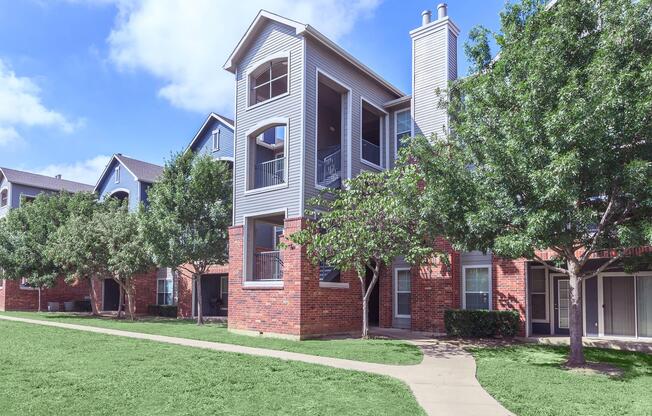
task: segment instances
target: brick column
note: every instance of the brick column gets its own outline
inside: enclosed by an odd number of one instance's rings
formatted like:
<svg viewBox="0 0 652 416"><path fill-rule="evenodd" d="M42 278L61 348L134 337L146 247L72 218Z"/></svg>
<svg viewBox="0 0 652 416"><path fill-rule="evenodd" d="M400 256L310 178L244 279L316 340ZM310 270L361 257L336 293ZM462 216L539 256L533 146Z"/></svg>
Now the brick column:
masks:
<svg viewBox="0 0 652 416"><path fill-rule="evenodd" d="M516 260L502 258L494 256L492 267L492 298L493 308L497 310L515 310L521 315L519 336L525 336L526 314L526 259L514 259Z"/></svg>

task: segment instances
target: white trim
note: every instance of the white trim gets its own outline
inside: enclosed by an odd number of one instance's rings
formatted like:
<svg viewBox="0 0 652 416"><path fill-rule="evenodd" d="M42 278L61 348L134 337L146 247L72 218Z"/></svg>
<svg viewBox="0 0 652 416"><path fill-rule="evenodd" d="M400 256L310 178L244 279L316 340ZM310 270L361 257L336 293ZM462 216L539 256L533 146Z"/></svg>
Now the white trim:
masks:
<svg viewBox="0 0 652 416"><path fill-rule="evenodd" d="M37 195L32 195L21 192L19 195L19 207L22 207L23 205L23 197L31 198L32 201L36 199Z"/></svg>
<svg viewBox="0 0 652 416"><path fill-rule="evenodd" d="M217 161L225 161L234 162L234 157L228 156L222 156L218 157L215 157L214 160Z"/></svg>
<svg viewBox="0 0 652 416"><path fill-rule="evenodd" d="M316 67L315 74L315 114L314 135L315 139L314 160L314 187L319 190L327 189L323 186L319 185L317 181L318 175L318 135L319 95L319 76L321 75L348 91L346 93L347 104L351 101L352 90L349 86L320 68L321 67ZM351 125L352 111L350 105L347 105L347 110L344 118L340 113L341 123L341 131L345 122L347 123L346 134L340 133L340 148L343 150L347 143L351 143L351 131L349 127ZM343 176L343 168L339 175ZM341 153L339 158L342 159ZM339 178L343 181L343 177Z"/></svg>
<svg viewBox="0 0 652 416"><path fill-rule="evenodd" d="M299 212L302 217L304 215L305 203L305 177L303 174L305 171L305 138L308 137L306 130L305 114L306 112L306 90L307 86L306 79L307 75L306 54L306 41L304 37L302 40L301 61L302 65L301 88L300 86L301 94L301 125L300 130L304 139L302 140L299 148L300 158L299 162L301 175L299 186Z"/></svg>
<svg viewBox="0 0 652 416"><path fill-rule="evenodd" d="M242 288L246 288L267 289L284 289L284 280L255 281L247 280L243 280Z"/></svg>
<svg viewBox="0 0 652 416"><path fill-rule="evenodd" d="M134 180L138 181L139 179L122 161L119 157L121 155L117 154L113 154L113 155L109 161L106 165L95 186L93 190L94 192L98 192L98 189L100 184L105 177L109 168L115 159L122 167L123 167L133 176Z"/></svg>
<svg viewBox="0 0 652 416"><path fill-rule="evenodd" d="M568 317L569 321L568 326L562 327L561 324L560 304L562 299L560 291L560 281L564 281L568 282L568 286L569 294L571 289L570 286L570 279L567 277L557 279L557 289L556 293L558 305L557 310L557 318L554 324L561 329L570 329L570 314L572 313L571 309L571 303L570 299L567 300L568 304Z"/></svg>
<svg viewBox="0 0 652 416"><path fill-rule="evenodd" d="M398 314L398 273L401 271L406 271L410 272L410 295L412 292L412 284L411 267L395 267L393 274L393 291L392 295L394 307L393 308L393 314L394 318L402 318L411 319L411 315ZM410 309L412 306L412 300L410 303ZM409 293L407 292L399 292L402 293Z"/></svg>
<svg viewBox="0 0 652 416"><path fill-rule="evenodd" d="M156 283L156 305L161 306L165 306L174 305L174 280L173 276L168 277L166 268L164 268L165 272L165 277L161 278L157 276ZM158 298L159 294L164 294L169 292L159 292L159 284L158 286L159 281L166 281L164 282L171 281L172 283L172 290L170 293L172 296L172 303L168 304L166 303L164 304L160 304Z"/></svg>
<svg viewBox="0 0 652 416"><path fill-rule="evenodd" d="M114 189L109 193L105 196L107 197L111 197L117 193L120 192L124 192L129 196L127 197L131 197L130 192L131 191L126 188L118 188Z"/></svg>
<svg viewBox="0 0 652 416"><path fill-rule="evenodd" d="M119 183L121 182L121 165L119 164L113 169L114 173L114 183L118 184Z"/></svg>
<svg viewBox="0 0 652 416"><path fill-rule="evenodd" d="M549 274L547 269L543 266L530 266L529 270L530 269L539 270L544 270L544 282L545 292L543 292L546 298L545 306L546 308L545 315L545 319L533 319L532 317L530 322L535 323L550 323L549 294L548 288L548 284ZM531 274L528 278L526 287L527 295L527 300L531 308L531 295L536 294L543 294L540 292L531 292L529 286L532 277ZM530 308L527 308L528 312Z"/></svg>
<svg viewBox="0 0 652 416"><path fill-rule="evenodd" d="M282 214L286 220L288 217L288 207L284 208L267 210L242 215L243 236L242 253L242 283L243 287L253 287L257 285L247 285L251 282L258 284L259 281L248 280L249 271L248 268L248 256L247 250L249 243L249 220L263 217L275 214ZM264 283L268 283L270 282L262 281ZM280 280L281 284L284 280ZM275 284L276 281L271 281Z"/></svg>
<svg viewBox="0 0 652 416"><path fill-rule="evenodd" d="M359 157L360 163L381 171L386 169L382 166L383 160L383 150L387 151L384 144L383 135L387 136L387 131L382 130L386 130L384 118L388 117L389 113L379 106L375 104L365 97L365 96L360 95L359 128ZM380 131L379 140L379 163L382 165L377 165L363 158L362 143L362 130L363 126L362 119L362 115L364 104L365 103L384 114L379 117L379 133Z"/></svg>
<svg viewBox="0 0 652 416"><path fill-rule="evenodd" d="M290 94L290 81L291 55L289 51L284 51L269 55L262 59L251 63L245 73L246 89L246 100L245 111L255 108L265 103L268 103L287 96ZM287 77L286 83L287 85L287 92L271 97L271 84L275 79L271 79L271 68L270 71L270 98L255 104L251 104L251 78L253 73L269 62L283 59L287 59L287 73L283 76Z"/></svg>
<svg viewBox="0 0 652 416"><path fill-rule="evenodd" d="M10 192L10 188L9 186L5 186L1 188L0 189L0 194L6 190L7 192L7 200L6 204L2 205L0 205L0 208L11 207Z"/></svg>
<svg viewBox="0 0 652 416"><path fill-rule="evenodd" d="M350 286L348 282L326 282L320 281L319 283L319 287L321 288L336 289L349 289Z"/></svg>
<svg viewBox="0 0 652 416"><path fill-rule="evenodd" d="M288 117L273 117L260 121L245 132L245 161L244 182L244 195L249 195L289 187L289 165L290 149L289 142L290 122ZM276 185L258 188L250 188L249 185L250 155L250 142L251 137L263 132L265 129L277 126L285 125L285 135L283 147L284 159L284 183Z"/></svg>
<svg viewBox="0 0 652 416"><path fill-rule="evenodd" d="M532 324L529 311L530 307L529 283L530 279L529 273L530 266L527 262L526 264L525 271L525 290L526 294L525 299L525 323L526 321L525 330L525 334L526 338L530 336ZM493 265L493 260L492 263ZM547 286L546 289L547 291Z"/></svg>
<svg viewBox="0 0 652 416"><path fill-rule="evenodd" d="M398 140L397 121L399 113L410 112L410 125L412 125L412 114L410 108L405 108L403 109L393 111L394 124L393 135L392 139L394 143L393 145L394 151L394 160L396 160L398 156ZM412 134L412 131L410 130L409 134Z"/></svg>
<svg viewBox="0 0 652 416"><path fill-rule="evenodd" d="M219 128L217 129L212 130L211 135L211 142L212 140L211 147L211 152L220 151L221 131Z"/></svg>
<svg viewBox="0 0 652 416"><path fill-rule="evenodd" d="M235 72L234 83L234 118L233 141L233 151L232 188L232 220L231 225L235 225L236 221L236 207L237 199L236 201L237 189L237 181L235 180L237 173L237 169L238 167L236 162L237 148L237 141L238 137L236 128L238 124L237 120L238 116L238 100L237 102L238 94L238 72L236 68ZM246 190L246 187L243 189Z"/></svg>
<svg viewBox="0 0 652 416"><path fill-rule="evenodd" d="M484 268L488 269L488 310L493 310L492 303L493 299L492 292L493 288L492 275L492 264L478 264L476 265L466 265L462 266L462 308L466 310L466 269L482 269ZM483 292L470 292L473 293L485 293Z"/></svg>
<svg viewBox="0 0 652 416"><path fill-rule="evenodd" d="M389 114L386 114L384 118L385 120L384 126L385 132L385 146L384 150L385 160L385 168L389 170L390 162L390 144L391 136L390 138L389 119Z"/></svg>

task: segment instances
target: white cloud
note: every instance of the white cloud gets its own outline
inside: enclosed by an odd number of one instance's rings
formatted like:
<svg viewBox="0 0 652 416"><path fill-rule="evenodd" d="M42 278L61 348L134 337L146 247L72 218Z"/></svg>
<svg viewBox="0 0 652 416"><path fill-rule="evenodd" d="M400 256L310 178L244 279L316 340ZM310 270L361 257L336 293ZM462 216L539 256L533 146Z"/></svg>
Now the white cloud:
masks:
<svg viewBox="0 0 652 416"><path fill-rule="evenodd" d="M36 173L51 176L61 174L63 179L94 185L112 156L99 155L90 159L69 164L52 164L37 170Z"/></svg>
<svg viewBox="0 0 652 416"><path fill-rule="evenodd" d="M166 84L157 92L175 106L193 111L206 112L214 110L231 114L233 109L233 75L223 70L222 65L260 9L265 9L300 22L309 23L335 41L350 31L358 20L374 11L381 0L248 0L244 1L222 0L144 0L140 1L114 0L119 11L115 26L109 36L110 58L119 68L126 70L145 70L160 79Z"/></svg>
<svg viewBox="0 0 652 416"><path fill-rule="evenodd" d="M47 108L41 101L39 87L31 78L17 76L11 68L0 59L0 146L6 146L22 140L15 127L22 126L44 126L55 127L67 133L71 132L77 127L77 123L72 122L59 112Z"/></svg>

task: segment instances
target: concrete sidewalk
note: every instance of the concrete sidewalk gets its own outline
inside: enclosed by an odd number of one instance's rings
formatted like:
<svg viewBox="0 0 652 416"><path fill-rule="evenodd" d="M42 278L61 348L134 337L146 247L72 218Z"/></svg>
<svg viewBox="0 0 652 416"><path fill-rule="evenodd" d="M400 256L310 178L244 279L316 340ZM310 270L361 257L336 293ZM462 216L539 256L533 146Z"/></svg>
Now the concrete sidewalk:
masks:
<svg viewBox="0 0 652 416"><path fill-rule="evenodd" d="M130 338L147 340L192 347L227 352L270 357L286 360L317 364L343 369L367 372L394 377L404 382L409 386L418 402L429 415L475 416L512 415L505 409L482 388L475 377L475 362L472 356L458 347L432 339L416 337L408 332L388 331L376 331L389 336L405 335L407 341L419 346L425 355L421 364L406 366L378 364L289 352L173 337L140 333L96 327L5 316L0 315L0 319Z"/></svg>

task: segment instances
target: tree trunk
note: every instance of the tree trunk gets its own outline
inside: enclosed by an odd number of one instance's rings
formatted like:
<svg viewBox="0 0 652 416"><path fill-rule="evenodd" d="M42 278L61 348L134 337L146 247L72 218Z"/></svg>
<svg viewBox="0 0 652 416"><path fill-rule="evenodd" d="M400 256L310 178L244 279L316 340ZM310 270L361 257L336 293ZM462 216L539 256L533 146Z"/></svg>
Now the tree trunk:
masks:
<svg viewBox="0 0 652 416"><path fill-rule="evenodd" d="M90 278L90 299L91 307L92 311L91 312L93 316L97 316L98 315L96 294L95 293L95 278Z"/></svg>
<svg viewBox="0 0 652 416"><path fill-rule="evenodd" d="M367 288L365 288L366 276L361 276L359 273L358 276L361 282L362 298L363 316L362 329L362 338L368 338L369 320L369 309L368 307L369 299L377 281L379 276L380 262L376 261L374 267L372 268L373 274L372 280Z"/></svg>
<svg viewBox="0 0 652 416"><path fill-rule="evenodd" d="M570 300L569 323L570 347L570 354L566 365L571 367L584 365L585 361L582 338L583 334L582 303L582 282L578 275L580 271L580 266L569 261L568 263L569 277Z"/></svg>
<svg viewBox="0 0 652 416"><path fill-rule="evenodd" d="M42 311L41 300L41 296L42 294L40 286L38 289L38 312L40 312Z"/></svg>
<svg viewBox="0 0 652 416"><path fill-rule="evenodd" d="M128 311L130 316L130 320L133 321L135 320L135 305L133 301L133 297L132 290L133 289L128 286L126 286L125 291L127 298Z"/></svg>
<svg viewBox="0 0 652 416"><path fill-rule="evenodd" d="M195 299L196 299L197 325L203 325L204 323L202 303L202 290L201 286L202 274L194 274L194 282L196 290L196 294Z"/></svg>
<svg viewBox="0 0 652 416"><path fill-rule="evenodd" d="M123 314L124 293L124 290L121 284L118 281L119 289L119 302L117 314L117 319L121 319Z"/></svg>
<svg viewBox="0 0 652 416"><path fill-rule="evenodd" d="M362 301L363 305L363 313L362 334L362 338L367 340L368 336L368 300L369 300L367 296L364 296Z"/></svg>

